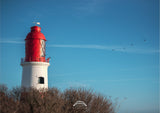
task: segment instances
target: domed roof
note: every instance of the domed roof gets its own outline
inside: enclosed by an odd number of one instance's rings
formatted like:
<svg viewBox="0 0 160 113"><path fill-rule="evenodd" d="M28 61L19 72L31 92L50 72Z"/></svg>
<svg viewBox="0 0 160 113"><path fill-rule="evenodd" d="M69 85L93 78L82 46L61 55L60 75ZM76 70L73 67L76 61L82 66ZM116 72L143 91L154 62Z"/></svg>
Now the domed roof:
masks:
<svg viewBox="0 0 160 113"><path fill-rule="evenodd" d="M32 26L34 27L31 27L31 32L29 33L28 34L25 40L36 38L38 39L42 39L46 41L46 39L44 35L43 34L42 32L41 34L41 27L36 26Z"/></svg>

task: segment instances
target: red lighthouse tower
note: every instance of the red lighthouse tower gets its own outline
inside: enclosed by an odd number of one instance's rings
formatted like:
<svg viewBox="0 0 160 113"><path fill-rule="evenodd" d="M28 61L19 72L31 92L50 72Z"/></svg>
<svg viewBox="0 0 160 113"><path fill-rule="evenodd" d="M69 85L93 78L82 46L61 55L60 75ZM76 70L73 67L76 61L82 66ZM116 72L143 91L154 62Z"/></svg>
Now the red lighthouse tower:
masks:
<svg viewBox="0 0 160 113"><path fill-rule="evenodd" d="M34 61L39 62L43 62L47 61L45 59L45 43L46 39L44 35L41 32L41 28L37 26L33 26L32 28L31 26L31 31L27 36L25 40L26 44L25 42L25 55L26 55L25 57L25 61L31 62Z"/></svg>
<svg viewBox="0 0 160 113"><path fill-rule="evenodd" d="M46 43L45 45L46 40L45 36L41 33L41 28L38 26L35 26L31 27L31 32L26 36L25 43L25 57L21 62L21 66L23 67L22 78L22 87L33 87L38 89L43 88L48 88L48 73L49 59L46 60L45 56Z"/></svg>

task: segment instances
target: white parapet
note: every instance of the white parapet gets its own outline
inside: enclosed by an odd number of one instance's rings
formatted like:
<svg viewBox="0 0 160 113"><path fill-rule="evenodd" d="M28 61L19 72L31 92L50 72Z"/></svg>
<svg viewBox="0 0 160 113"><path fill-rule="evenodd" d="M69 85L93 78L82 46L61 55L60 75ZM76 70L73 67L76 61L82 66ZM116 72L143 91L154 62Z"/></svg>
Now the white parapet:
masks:
<svg viewBox="0 0 160 113"><path fill-rule="evenodd" d="M51 65L47 62L21 62L21 66L23 67L22 78L22 80L21 87L31 88L30 87L38 89L48 89L48 66Z"/></svg>

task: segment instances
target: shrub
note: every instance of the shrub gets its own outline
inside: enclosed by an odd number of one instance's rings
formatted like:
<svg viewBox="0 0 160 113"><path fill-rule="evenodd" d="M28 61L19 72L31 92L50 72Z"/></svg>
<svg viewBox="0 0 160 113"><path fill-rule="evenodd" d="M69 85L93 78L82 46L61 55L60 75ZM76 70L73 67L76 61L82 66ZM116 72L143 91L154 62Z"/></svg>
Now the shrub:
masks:
<svg viewBox="0 0 160 113"><path fill-rule="evenodd" d="M51 88L47 90L41 90L41 91L34 89L30 88L30 89L16 87L9 91L7 87L4 85L0 85L0 113L114 113L114 108L113 110L112 102L108 99L100 95L95 94L92 90L88 90L80 88L78 89L67 89L63 92L61 92L57 89L55 88ZM87 106L81 105L83 104L74 106L73 105L78 101L84 102Z"/></svg>

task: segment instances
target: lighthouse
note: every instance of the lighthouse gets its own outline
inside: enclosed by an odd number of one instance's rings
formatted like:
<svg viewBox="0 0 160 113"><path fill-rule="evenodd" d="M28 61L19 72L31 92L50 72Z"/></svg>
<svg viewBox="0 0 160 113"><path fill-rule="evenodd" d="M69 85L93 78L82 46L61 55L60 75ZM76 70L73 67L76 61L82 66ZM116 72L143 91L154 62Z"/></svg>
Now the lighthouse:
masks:
<svg viewBox="0 0 160 113"><path fill-rule="evenodd" d="M21 61L21 65L23 69L22 74L21 88L22 87L40 89L47 89L48 87L48 68L50 64L49 63L49 58L47 59L45 58L46 54L45 55L46 49L46 40L45 36L41 33L41 27L37 26L32 26L31 29L30 34L29 32L25 39L25 58L22 58Z"/></svg>

